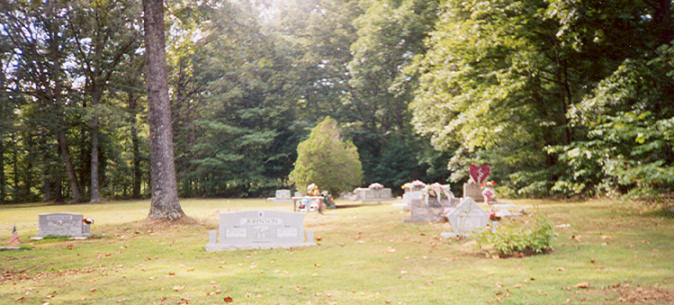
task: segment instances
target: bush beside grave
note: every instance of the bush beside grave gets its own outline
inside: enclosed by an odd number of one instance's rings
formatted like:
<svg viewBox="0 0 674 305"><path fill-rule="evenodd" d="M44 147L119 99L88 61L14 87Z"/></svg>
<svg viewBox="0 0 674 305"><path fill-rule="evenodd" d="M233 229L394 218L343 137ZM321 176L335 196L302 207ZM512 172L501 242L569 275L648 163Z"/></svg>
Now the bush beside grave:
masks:
<svg viewBox="0 0 674 305"><path fill-rule="evenodd" d="M532 255L548 253L552 250L552 241L555 235L551 223L544 217L538 217L532 228L528 228L524 225L500 226L496 232L486 231L480 234L478 240L478 244L481 250L488 256L496 255L500 257L510 257L514 256L518 257Z"/></svg>

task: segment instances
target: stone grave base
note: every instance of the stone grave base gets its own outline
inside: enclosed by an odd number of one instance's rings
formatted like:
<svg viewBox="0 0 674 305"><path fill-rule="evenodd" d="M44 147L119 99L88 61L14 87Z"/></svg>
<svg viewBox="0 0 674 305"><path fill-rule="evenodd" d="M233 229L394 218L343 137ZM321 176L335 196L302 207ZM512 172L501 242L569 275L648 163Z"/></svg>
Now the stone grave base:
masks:
<svg viewBox="0 0 674 305"><path fill-rule="evenodd" d="M270 249L285 248L285 249L292 248L313 246L317 246L315 242L305 242L303 243L292 243L284 244L286 243L263 244L248 244L236 245L228 244L208 243L206 246L206 251L211 252L215 251L232 250L237 250L258 249L262 250L266 249Z"/></svg>
<svg viewBox="0 0 674 305"><path fill-rule="evenodd" d="M87 233L80 236L67 236L69 240L83 240L87 239L93 235L89 233ZM46 237L52 236L55 237L62 237L58 235L47 235L45 236L33 236L29 238L32 240L41 240L45 238Z"/></svg>

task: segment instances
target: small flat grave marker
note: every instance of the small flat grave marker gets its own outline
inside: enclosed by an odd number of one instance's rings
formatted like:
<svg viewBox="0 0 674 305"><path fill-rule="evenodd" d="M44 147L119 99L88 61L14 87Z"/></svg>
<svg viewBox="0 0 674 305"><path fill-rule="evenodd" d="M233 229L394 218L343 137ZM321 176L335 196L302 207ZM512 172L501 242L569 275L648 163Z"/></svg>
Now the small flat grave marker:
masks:
<svg viewBox="0 0 674 305"><path fill-rule="evenodd" d="M243 249L264 249L312 246L316 245L313 239L313 231L305 231L303 221L304 213L264 210L229 212L219 214L219 230L209 231L209 242L206 246L207 251L213 251Z"/></svg>
<svg viewBox="0 0 674 305"><path fill-rule="evenodd" d="M91 235L89 225L83 222L83 215L74 213L53 213L49 214L39 214L39 233L30 239L41 239L47 236L66 236L78 239L85 239Z"/></svg>

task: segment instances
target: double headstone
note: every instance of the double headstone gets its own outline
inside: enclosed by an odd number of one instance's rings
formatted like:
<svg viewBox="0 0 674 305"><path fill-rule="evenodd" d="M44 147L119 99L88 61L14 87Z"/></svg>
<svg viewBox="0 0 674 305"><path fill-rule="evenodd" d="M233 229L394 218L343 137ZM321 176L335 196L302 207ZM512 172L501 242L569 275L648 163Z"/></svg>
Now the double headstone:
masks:
<svg viewBox="0 0 674 305"><path fill-rule="evenodd" d="M405 223L430 222L447 222L443 212L457 203L452 199L436 201L438 200L427 201L424 192L417 191L419 192L409 192L404 195L404 200L409 203L409 209L411 214L410 218L404 220Z"/></svg>
<svg viewBox="0 0 674 305"><path fill-rule="evenodd" d="M209 242L206 246L206 251L212 251L242 249L260 249L283 248L310 246L316 245L313 240L313 232L304 230L303 213L264 210L221 213L219 217L219 230L209 231Z"/></svg>
<svg viewBox="0 0 674 305"><path fill-rule="evenodd" d="M83 215L74 213L52 213L50 214L43 214L39 215L39 233L30 239L41 239L47 236L65 236L77 239L84 239L91 236L89 225L83 222Z"/></svg>
<svg viewBox="0 0 674 305"><path fill-rule="evenodd" d="M356 188L354 191L355 197L356 195L357 200L365 202L378 201L376 202L384 201L393 200L392 193L391 189L389 188L373 189L369 188Z"/></svg>

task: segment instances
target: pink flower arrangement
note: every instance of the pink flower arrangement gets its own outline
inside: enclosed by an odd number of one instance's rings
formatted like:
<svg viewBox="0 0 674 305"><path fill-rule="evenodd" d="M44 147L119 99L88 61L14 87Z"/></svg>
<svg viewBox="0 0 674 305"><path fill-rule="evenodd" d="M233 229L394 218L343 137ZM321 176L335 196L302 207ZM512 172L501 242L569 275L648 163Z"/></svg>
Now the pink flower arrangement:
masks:
<svg viewBox="0 0 674 305"><path fill-rule="evenodd" d="M369 189L378 190L382 189L384 186L381 184L377 183L373 183L368 186Z"/></svg>

